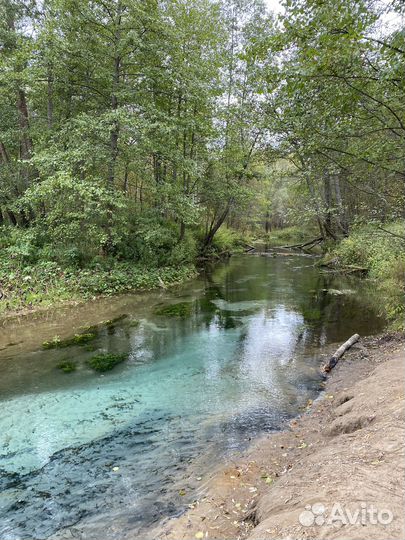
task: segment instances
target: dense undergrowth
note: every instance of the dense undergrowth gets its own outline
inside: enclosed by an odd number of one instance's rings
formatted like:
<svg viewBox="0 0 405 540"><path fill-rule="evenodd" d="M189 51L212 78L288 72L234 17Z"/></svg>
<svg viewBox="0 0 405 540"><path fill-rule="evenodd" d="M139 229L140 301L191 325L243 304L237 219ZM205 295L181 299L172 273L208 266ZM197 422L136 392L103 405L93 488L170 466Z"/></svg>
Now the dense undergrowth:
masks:
<svg viewBox="0 0 405 540"><path fill-rule="evenodd" d="M387 317L392 328L399 330L405 327L404 319L405 313L404 300L405 253L404 230L402 222L397 222L389 224L385 224L382 230L378 225L372 224L359 225L353 228L350 235L333 248L325 257L325 262L332 262L339 269L354 267L362 269L368 278L375 280L376 285L380 292L382 301L380 307L381 314Z"/></svg>
<svg viewBox="0 0 405 540"><path fill-rule="evenodd" d="M230 228L224 226L218 230L208 250L204 250L204 257L207 258L217 259L230 254L243 253L253 240L253 236L248 233L242 233L231 228Z"/></svg>
<svg viewBox="0 0 405 540"><path fill-rule="evenodd" d="M56 249L52 251L51 246L45 244L41 245L32 241L32 231L21 231L17 236L16 232L3 229L0 248L0 314L32 307L48 307L62 302L83 300L99 295L112 295L142 289L149 289L177 284L193 277L196 271L191 257L180 258L176 261L170 258L174 251L168 247L165 258L163 248L155 247L154 256L150 258L149 265L146 259L141 257L130 259L97 256L87 260L75 251L73 255Z"/></svg>
<svg viewBox="0 0 405 540"><path fill-rule="evenodd" d="M142 289L151 289L163 286L171 286L182 282L193 277L196 273L194 266L188 265L177 267L165 267L149 269L126 261L122 262L111 260L103 265L95 264L86 268L70 267L63 268L55 262L49 261L43 261L32 266L23 266L1 255L0 260L0 278L2 298L0 302L0 314L28 307L40 306L49 307L55 304L67 301L83 300L99 295L112 295Z"/></svg>
<svg viewBox="0 0 405 540"><path fill-rule="evenodd" d="M98 255L91 243L91 238L87 237L83 243L76 242L68 244L43 234L39 229L21 229L9 227L0 227L0 314L25 308L46 307L68 301L80 301L99 295L113 295L132 291L166 287L181 283L197 274L196 266L201 248L202 233L198 230L189 232L180 244L176 232L173 227L156 224L145 231L140 228L132 234L132 239L128 234L124 242L118 242L115 255L108 256ZM223 228L217 234L205 258L217 259L224 255L242 251L245 241L242 235L230 229Z"/></svg>

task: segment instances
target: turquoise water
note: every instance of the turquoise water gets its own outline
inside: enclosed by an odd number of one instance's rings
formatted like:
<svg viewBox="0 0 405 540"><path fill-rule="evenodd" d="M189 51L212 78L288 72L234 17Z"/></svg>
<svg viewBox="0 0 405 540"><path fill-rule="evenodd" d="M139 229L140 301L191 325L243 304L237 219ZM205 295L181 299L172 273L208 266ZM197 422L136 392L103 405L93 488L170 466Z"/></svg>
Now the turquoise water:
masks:
<svg viewBox="0 0 405 540"><path fill-rule="evenodd" d="M180 513L191 499L199 481L222 458L245 447L253 437L282 427L288 419L300 412L309 398L314 398L323 386L319 371L322 355L355 332L365 335L381 330L383 323L373 311L372 286L356 279L346 280L318 272L311 258L294 256L278 258L239 256L173 291L124 297L56 313L54 317L5 329L8 336L20 338L0 352L1 438L0 467L0 539L58 537L66 528L79 538L124 538L135 531L147 538L147 530L160 519ZM111 326L102 326L94 343L95 353L82 346L42 351L41 338L50 338L57 332L74 334L81 323L106 319L111 313L128 315ZM102 375L91 370L85 362L97 352L128 352L128 360ZM162 307L185 302L188 314L183 318L157 314ZM66 375L56 367L63 360L75 360L79 369Z"/></svg>

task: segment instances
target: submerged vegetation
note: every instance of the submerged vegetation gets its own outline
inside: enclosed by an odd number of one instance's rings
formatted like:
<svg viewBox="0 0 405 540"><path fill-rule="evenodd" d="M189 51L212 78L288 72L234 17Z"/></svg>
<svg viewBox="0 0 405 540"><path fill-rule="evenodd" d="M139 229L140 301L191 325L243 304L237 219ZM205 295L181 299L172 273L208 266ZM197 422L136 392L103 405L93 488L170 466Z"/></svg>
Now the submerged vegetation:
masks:
<svg viewBox="0 0 405 540"><path fill-rule="evenodd" d="M400 24L383 25L388 13L390 21L402 21L404 2L375 2L371 0L295 0L284 2L281 14L270 13L262 0L182 0L166 2L151 0L47 0L3 0L0 5L0 298L0 313L56 303L176 284L194 276L197 263L261 245L283 246L315 239L316 249L337 260L334 268L358 266L383 289L388 301L383 308L393 322L401 316L403 253L397 244L405 239L400 226L404 207L405 91L402 83L405 64L405 36Z"/></svg>
<svg viewBox="0 0 405 540"><path fill-rule="evenodd" d="M94 332L90 333L76 334L72 337L61 340L57 335L51 340L43 342L42 346L44 349L63 348L69 347L75 345L83 345L93 340L97 337L97 333Z"/></svg>
<svg viewBox="0 0 405 540"><path fill-rule="evenodd" d="M70 373L77 370L77 366L76 362L67 360L59 363L57 367L65 373Z"/></svg>
<svg viewBox="0 0 405 540"><path fill-rule="evenodd" d="M104 354L99 354L94 356L87 361L88 365L94 370L99 372L103 372L111 370L117 365L122 362L128 358L128 354L115 354L108 353Z"/></svg>
<svg viewBox="0 0 405 540"><path fill-rule="evenodd" d="M193 304L190 302L179 302L181 303L172 304L161 307L156 308L154 312L155 315L169 317L174 317L185 318L189 317L192 313Z"/></svg>

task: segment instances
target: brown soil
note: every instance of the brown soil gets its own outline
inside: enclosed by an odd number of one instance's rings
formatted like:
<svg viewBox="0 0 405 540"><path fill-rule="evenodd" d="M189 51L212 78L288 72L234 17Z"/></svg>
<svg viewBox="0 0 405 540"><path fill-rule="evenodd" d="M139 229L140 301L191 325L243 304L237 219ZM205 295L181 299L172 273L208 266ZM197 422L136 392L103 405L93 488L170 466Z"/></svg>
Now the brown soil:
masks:
<svg viewBox="0 0 405 540"><path fill-rule="evenodd" d="M169 520L154 531L153 538L177 540L200 538L223 539L321 539L405 539L404 514L405 505L404 488L404 396L403 341L400 335L364 340L348 352L333 371L327 382L325 392L316 402L308 404L308 412L290 423L290 430L270 435L259 440L235 462L216 472L196 495L197 500L182 517ZM306 507L322 502L326 510L320 518L326 518L326 524L309 526L300 524L299 517ZM335 502L339 503L343 512L362 512L356 524L342 524L339 519L329 524ZM390 524L372 523L376 517L364 517L371 507L392 512L393 520ZM388 514L383 514L383 519L389 519Z"/></svg>

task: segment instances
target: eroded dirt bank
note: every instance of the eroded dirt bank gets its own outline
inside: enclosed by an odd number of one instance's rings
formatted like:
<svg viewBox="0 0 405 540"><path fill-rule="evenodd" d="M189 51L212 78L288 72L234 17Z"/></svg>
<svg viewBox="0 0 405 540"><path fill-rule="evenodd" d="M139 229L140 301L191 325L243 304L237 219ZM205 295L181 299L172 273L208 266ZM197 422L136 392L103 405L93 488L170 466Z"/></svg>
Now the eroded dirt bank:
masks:
<svg viewBox="0 0 405 540"><path fill-rule="evenodd" d="M197 538L230 539L242 538L259 539L292 539L311 538L346 539L401 539L405 538L404 517L404 447L405 443L404 408L404 342L401 336L395 335L363 340L345 355L328 379L325 392L319 400L308 406L308 413L291 422L290 430L271 435L256 442L245 455L220 470L202 486L189 510L179 518L168 521L154 532L154 538L178 540ZM318 523L309 524L316 518Z"/></svg>

